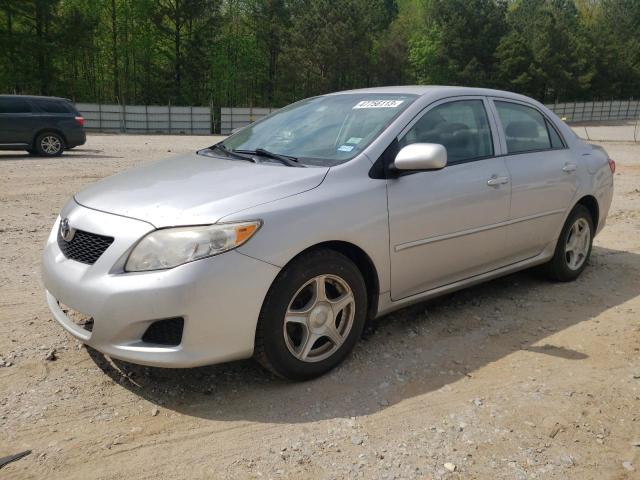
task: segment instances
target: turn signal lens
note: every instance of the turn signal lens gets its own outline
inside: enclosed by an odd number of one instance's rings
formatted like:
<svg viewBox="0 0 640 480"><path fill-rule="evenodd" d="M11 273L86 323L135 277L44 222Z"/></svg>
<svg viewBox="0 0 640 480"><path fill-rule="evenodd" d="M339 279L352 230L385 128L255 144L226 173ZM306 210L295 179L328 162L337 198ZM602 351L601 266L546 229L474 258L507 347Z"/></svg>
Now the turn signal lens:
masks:
<svg viewBox="0 0 640 480"><path fill-rule="evenodd" d="M608 159L609 166L612 174L614 174L616 170L616 164L614 160L610 159Z"/></svg>
<svg viewBox="0 0 640 480"><path fill-rule="evenodd" d="M238 246L243 243L251 237L259 227L259 224L255 223L251 223L247 224L241 225L235 227L236 234L236 238L235 242Z"/></svg>
<svg viewBox="0 0 640 480"><path fill-rule="evenodd" d="M84 126L84 121L85 121L83 117L81 116L76 116L75 119L76 123L80 126Z"/></svg>

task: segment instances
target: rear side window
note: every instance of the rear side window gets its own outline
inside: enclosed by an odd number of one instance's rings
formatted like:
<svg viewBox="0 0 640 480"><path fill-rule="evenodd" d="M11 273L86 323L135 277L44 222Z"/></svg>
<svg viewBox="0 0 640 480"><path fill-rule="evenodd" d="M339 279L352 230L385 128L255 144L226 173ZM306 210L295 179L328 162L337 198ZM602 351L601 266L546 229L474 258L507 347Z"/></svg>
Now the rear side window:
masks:
<svg viewBox="0 0 640 480"><path fill-rule="evenodd" d="M564 144L560 136L553 125L547 119L546 122L551 141L551 145L553 149L557 149L564 148Z"/></svg>
<svg viewBox="0 0 640 480"><path fill-rule="evenodd" d="M532 151L546 150L554 148L563 148L562 142L557 133L547 122L547 121L539 111L531 107L509 102L495 101L496 108L498 112L504 131L506 139L508 154Z"/></svg>
<svg viewBox="0 0 640 480"><path fill-rule="evenodd" d="M30 105L25 99L17 98L0 98L0 113L30 113L32 110Z"/></svg>
<svg viewBox="0 0 640 480"><path fill-rule="evenodd" d="M485 108L482 100L458 100L436 106L424 114L399 142L401 147L415 143L434 143L443 145L447 150L448 163L453 163L493 156L494 152L490 128Z"/></svg>
<svg viewBox="0 0 640 480"><path fill-rule="evenodd" d="M37 103L39 109L46 113L61 113L63 114L74 113L71 107L68 103L63 101L43 100L39 100Z"/></svg>

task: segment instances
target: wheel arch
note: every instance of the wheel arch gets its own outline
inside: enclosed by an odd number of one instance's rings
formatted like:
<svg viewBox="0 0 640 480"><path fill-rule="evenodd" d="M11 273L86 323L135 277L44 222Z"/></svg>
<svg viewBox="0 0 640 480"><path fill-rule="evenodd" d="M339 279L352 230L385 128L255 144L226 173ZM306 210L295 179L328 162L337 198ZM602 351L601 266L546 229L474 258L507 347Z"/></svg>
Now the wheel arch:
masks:
<svg viewBox="0 0 640 480"><path fill-rule="evenodd" d="M600 214L599 209L599 205L597 200L594 196L590 195L585 195L579 199L575 206L582 205L589 210L591 215L594 226L594 230L597 231L598 226L599 222L599 216Z"/></svg>
<svg viewBox="0 0 640 480"><path fill-rule="evenodd" d="M350 259L354 263L361 273L365 282L367 293L367 319L375 317L378 305L379 285L379 281L378 272L370 256L360 247L352 243L345 241L326 241L311 246L300 252L290 260L287 264L288 265L297 258L312 251L323 250L332 250L340 253Z"/></svg>
<svg viewBox="0 0 640 480"><path fill-rule="evenodd" d="M60 136L64 143L63 147L65 150L68 143L67 138L63 132L59 129L52 127L46 127L42 128L35 132L31 143L31 147L34 148L36 147L36 141L41 134L48 133L54 133Z"/></svg>

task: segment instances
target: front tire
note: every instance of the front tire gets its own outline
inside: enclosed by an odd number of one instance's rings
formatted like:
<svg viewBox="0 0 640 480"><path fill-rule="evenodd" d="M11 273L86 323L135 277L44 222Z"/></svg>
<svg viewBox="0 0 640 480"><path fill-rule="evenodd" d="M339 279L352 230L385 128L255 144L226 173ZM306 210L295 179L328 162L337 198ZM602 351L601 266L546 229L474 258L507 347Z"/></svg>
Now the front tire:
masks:
<svg viewBox="0 0 640 480"><path fill-rule="evenodd" d="M367 302L366 286L363 277L354 263L342 254L331 250L318 250L299 257L281 271L266 296L259 318L256 336L255 357L262 366L279 376L293 380L306 380L322 375L340 364L353 348L360 337L366 320Z"/></svg>
<svg viewBox="0 0 640 480"><path fill-rule="evenodd" d="M64 148L64 140L59 134L52 132L44 132L37 137L35 144L35 148L40 156L44 156L53 157L62 155Z"/></svg>
<svg viewBox="0 0 640 480"><path fill-rule="evenodd" d="M554 256L550 262L544 266L545 273L551 280L563 282L574 281L586 267L592 248L593 238L595 230L591 214L587 208L582 205L577 205L566 220L556 246Z"/></svg>

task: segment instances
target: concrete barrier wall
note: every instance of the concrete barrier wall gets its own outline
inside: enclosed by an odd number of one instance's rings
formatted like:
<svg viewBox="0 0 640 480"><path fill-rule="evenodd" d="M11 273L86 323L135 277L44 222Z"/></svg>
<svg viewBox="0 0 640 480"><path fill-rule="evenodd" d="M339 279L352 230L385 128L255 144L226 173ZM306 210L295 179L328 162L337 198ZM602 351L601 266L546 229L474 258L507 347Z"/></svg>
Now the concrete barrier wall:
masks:
<svg viewBox="0 0 640 480"><path fill-rule="evenodd" d="M210 107L192 107L129 105L114 105L79 103L75 106L85 119L85 126L89 131L94 130L108 132L137 133L195 134L212 134L212 115Z"/></svg>
<svg viewBox="0 0 640 480"><path fill-rule="evenodd" d="M228 136L235 130L246 126L279 109L273 108L243 107L220 107L219 124L215 123L212 107L195 107L93 104L89 103L79 103L75 106L85 118L85 127L89 130L126 133L206 134L217 133ZM604 102L582 102L560 103L546 106L568 123L575 124L574 129L579 136L588 140L633 141L640 141L640 129L637 122L640 117L640 100L617 100ZM603 124L605 122L616 122L616 126ZM600 125L588 125L587 122L598 122Z"/></svg>
<svg viewBox="0 0 640 480"><path fill-rule="evenodd" d="M568 122L592 122L611 121L634 120L639 118L640 114L640 100L628 99L630 100L618 100L600 101L559 103L546 105L546 107Z"/></svg>
<svg viewBox="0 0 640 480"><path fill-rule="evenodd" d="M229 107L222 107L221 112L220 133L224 135L231 134L236 129L241 128L252 123L277 110L276 108L257 108L249 107L245 108Z"/></svg>
<svg viewBox="0 0 640 480"><path fill-rule="evenodd" d="M589 141L607 141L640 142L640 121L629 121L615 124L597 124L575 125L571 126L573 130L579 137Z"/></svg>

